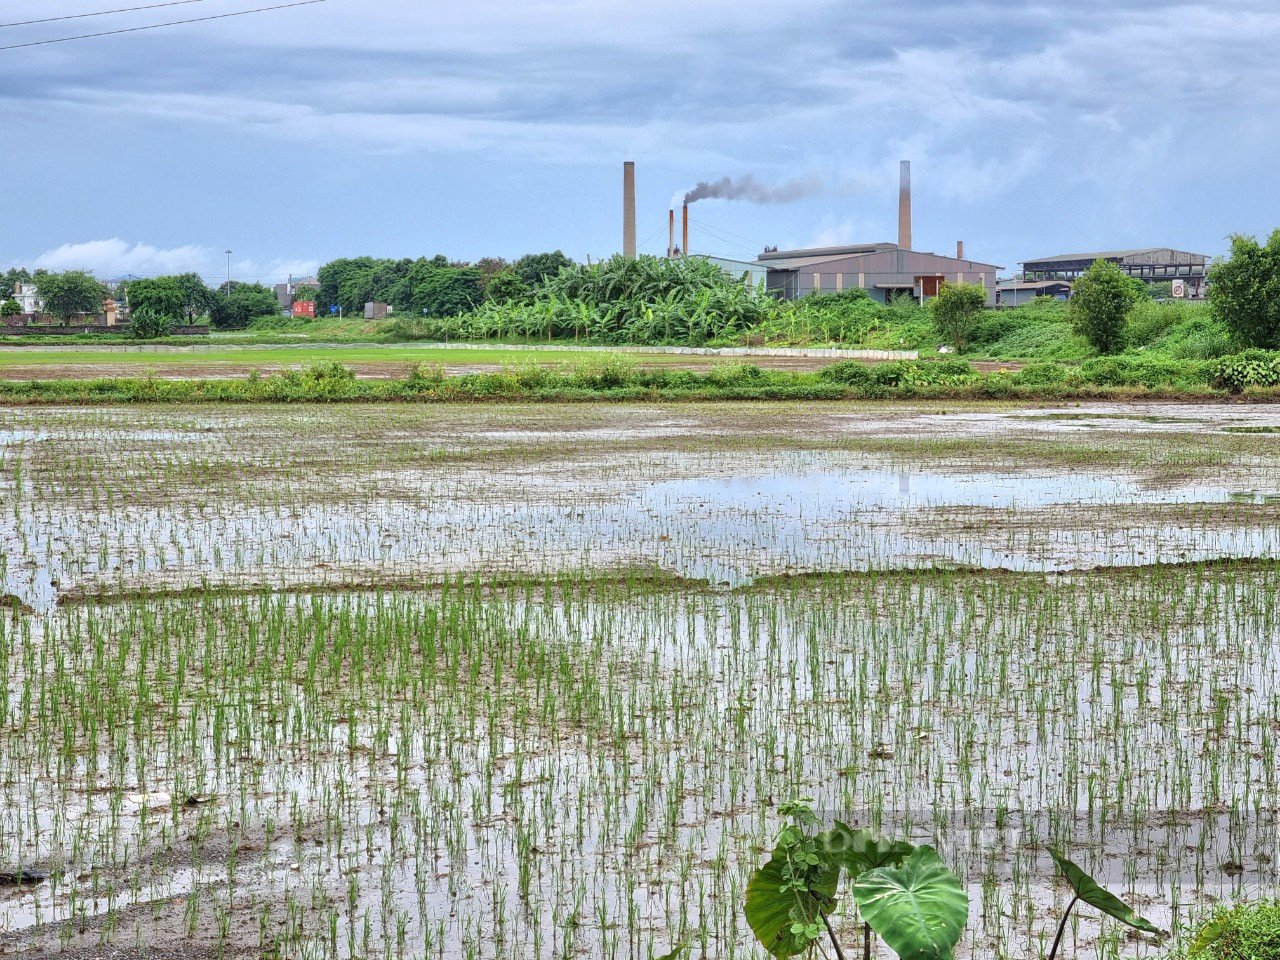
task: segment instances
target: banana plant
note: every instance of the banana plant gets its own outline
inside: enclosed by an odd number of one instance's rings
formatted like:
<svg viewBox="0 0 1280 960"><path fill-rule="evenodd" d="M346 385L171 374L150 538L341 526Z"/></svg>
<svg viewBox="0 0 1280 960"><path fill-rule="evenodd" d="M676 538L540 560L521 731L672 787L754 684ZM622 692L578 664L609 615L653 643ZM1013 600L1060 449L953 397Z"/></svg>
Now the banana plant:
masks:
<svg viewBox="0 0 1280 960"><path fill-rule="evenodd" d="M1082 902L1131 927L1150 934L1161 936L1167 935L1149 921L1137 915L1133 909L1100 885L1089 875L1073 862L1067 859L1057 850L1050 847L1049 851L1056 865L1073 889L1074 897L1067 909L1059 926L1048 960L1055 960L1071 914L1076 905Z"/></svg>

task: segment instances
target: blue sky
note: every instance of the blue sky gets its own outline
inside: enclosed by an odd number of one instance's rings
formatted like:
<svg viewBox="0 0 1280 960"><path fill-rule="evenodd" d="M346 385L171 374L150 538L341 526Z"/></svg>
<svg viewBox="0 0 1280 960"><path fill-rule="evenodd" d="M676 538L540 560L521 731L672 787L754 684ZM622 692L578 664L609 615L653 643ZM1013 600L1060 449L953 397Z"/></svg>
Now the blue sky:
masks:
<svg viewBox="0 0 1280 960"><path fill-rule="evenodd" d="M761 247L895 239L897 160L915 163L915 247L947 253L963 238L970 257L1012 267L1022 259L1069 251L1164 245L1216 255L1231 232L1266 234L1279 225L1280 12L1273 0L1030 3L701 0L549 0L444 4L408 0L332 0L307 7L126 35L0 52L0 111L6 212L0 263L93 269L103 276L196 270L217 278L231 248L237 278L271 281L345 255L481 257L559 248L577 258L606 256L621 247L621 162L638 163L642 249L663 252L669 201L701 180L750 174L767 185L802 179L809 189L795 202L765 205L708 200L695 205L692 250L748 258ZM0 45L258 7L271 0L200 0L167 9L0 30ZM3 21L96 11L150 0L3 0Z"/></svg>

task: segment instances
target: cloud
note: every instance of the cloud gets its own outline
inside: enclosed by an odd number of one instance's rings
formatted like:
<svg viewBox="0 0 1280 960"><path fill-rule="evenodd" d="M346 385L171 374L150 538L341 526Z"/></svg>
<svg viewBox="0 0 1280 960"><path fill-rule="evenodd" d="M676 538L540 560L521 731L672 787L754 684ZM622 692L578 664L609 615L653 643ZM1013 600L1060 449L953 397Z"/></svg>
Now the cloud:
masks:
<svg viewBox="0 0 1280 960"><path fill-rule="evenodd" d="M130 275L151 276L196 272L212 282L225 279L227 267L225 252L204 246L188 245L170 248L162 248L143 242L131 242L118 238L64 244L42 253L27 261L15 261L12 265L52 271L85 270L105 279ZM248 259L235 259L233 255L232 268L233 277L245 281L268 283L281 282L289 276L312 276L320 264L314 259L279 259L263 263Z"/></svg>

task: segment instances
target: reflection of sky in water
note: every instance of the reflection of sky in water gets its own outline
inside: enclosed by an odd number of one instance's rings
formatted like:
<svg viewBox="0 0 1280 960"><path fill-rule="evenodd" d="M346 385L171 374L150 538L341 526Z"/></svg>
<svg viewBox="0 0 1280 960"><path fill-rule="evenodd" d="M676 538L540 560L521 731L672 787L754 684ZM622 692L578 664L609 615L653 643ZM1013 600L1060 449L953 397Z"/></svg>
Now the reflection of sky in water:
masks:
<svg viewBox="0 0 1280 960"><path fill-rule="evenodd" d="M785 471L732 478L608 482L572 506L537 501L538 478L519 496L479 502L455 480L417 479L415 501L380 499L375 488L365 503L263 505L236 503L140 508L110 513L23 502L0 518L8 590L38 607L49 607L57 593L83 585L161 587L260 581L264 586L334 582L363 577L432 575L465 569L539 573L627 565L658 566L687 576L736 583L769 573L909 566L943 563L1049 570L1088 566L1275 554L1280 533L1238 526L1164 528L1135 514L1105 527L1072 528L1060 507L1228 502L1254 492L1197 486L1146 489L1131 479L1084 474L908 474L891 470L833 468L829 460L801 457ZM959 534L953 521L935 533L928 524L929 512L948 508L1045 510L1044 521L987 529L980 514Z"/></svg>

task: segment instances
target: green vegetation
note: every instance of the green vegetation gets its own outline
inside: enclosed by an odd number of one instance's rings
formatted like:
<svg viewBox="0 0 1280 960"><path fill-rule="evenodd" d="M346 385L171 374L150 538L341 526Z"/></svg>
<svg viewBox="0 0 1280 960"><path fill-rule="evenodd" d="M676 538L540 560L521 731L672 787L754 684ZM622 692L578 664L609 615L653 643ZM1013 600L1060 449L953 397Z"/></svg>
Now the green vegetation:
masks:
<svg viewBox="0 0 1280 960"><path fill-rule="evenodd" d="M1115 353L1125 345L1126 327L1129 312L1143 295L1138 288L1143 286L1139 280L1137 284L1114 263L1097 259L1074 285L1073 294L1070 304L1070 313L1077 329L1100 354Z"/></svg>
<svg viewBox="0 0 1280 960"><path fill-rule="evenodd" d="M1189 947L1177 955L1188 960L1280 960L1280 900L1260 903L1239 905L1233 908L1221 908L1199 929Z"/></svg>
<svg viewBox="0 0 1280 960"><path fill-rule="evenodd" d="M1215 316L1232 331L1235 340L1243 346L1280 350L1280 230L1276 230L1263 246L1253 237L1233 236L1230 258L1214 265L1211 269L1209 295Z"/></svg>
<svg viewBox="0 0 1280 960"><path fill-rule="evenodd" d="M107 294L106 288L89 274L82 271L70 271L63 273L38 273L34 278L46 312L64 321L69 321L72 316L98 313Z"/></svg>
<svg viewBox="0 0 1280 960"><path fill-rule="evenodd" d="M960 353L966 352L974 328L987 303L988 292L984 286L962 284L944 284L938 295L930 304L938 334Z"/></svg>
<svg viewBox="0 0 1280 960"><path fill-rule="evenodd" d="M1256 400L1276 400L1280 394L1270 380L1237 388L1220 374L1223 364L1180 363L1156 358L1110 357L1093 359L1073 369L1050 363L1031 364L1019 371L982 372L965 361L902 361L869 365L853 361L834 363L814 373L766 370L750 364L720 363L704 373L667 367L641 368L629 356L605 354L582 363L571 360L549 366L526 362L494 372L447 376L438 364L420 363L405 378L358 379L350 369L335 361L316 362L302 369L236 379L158 379L154 377L17 381L0 382L0 403L237 403L461 402L493 399L575 401L689 400L694 399L757 400L839 400L913 398L954 399L1210 399L1240 392ZM189 354L181 360L193 363L207 362L201 354ZM222 355L236 360L236 351Z"/></svg>

